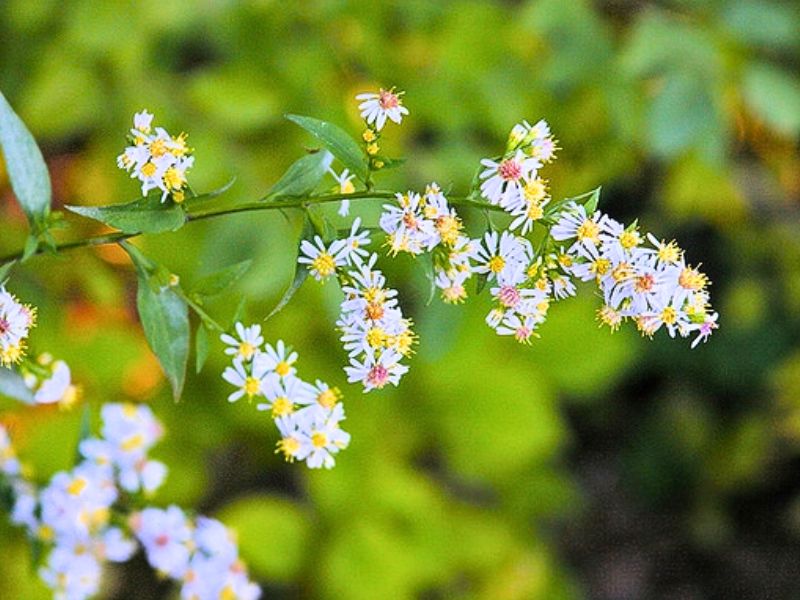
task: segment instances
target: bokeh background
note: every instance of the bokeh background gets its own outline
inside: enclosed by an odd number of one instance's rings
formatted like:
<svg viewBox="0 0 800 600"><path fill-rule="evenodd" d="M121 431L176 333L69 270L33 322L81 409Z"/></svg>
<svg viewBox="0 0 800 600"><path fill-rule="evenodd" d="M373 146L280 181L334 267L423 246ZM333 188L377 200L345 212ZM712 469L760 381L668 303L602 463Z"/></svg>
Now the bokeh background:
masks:
<svg viewBox="0 0 800 600"><path fill-rule="evenodd" d="M685 340L643 340L630 328L613 335L596 327L592 289L554 307L532 348L496 336L482 324L487 297L459 307L427 305L427 284L411 260L383 261L421 335L417 354L401 387L364 396L346 383L334 324L339 290L307 282L289 306L266 326L267 340L285 339L301 352L300 376L324 379L343 388L353 442L332 472L312 472L276 458L273 422L244 402L227 404L222 347L216 343L204 372L190 376L182 402L176 405L136 322L134 273L121 251L107 247L33 259L15 271L10 288L40 310L32 345L68 360L90 406L121 400L147 402L166 423L167 435L154 454L170 466L169 480L153 502L181 504L220 518L239 532L242 554L268 598L445 599L796 598L800 559L800 9L795 1L472 1L187 1L4 0L0 6L0 87L39 140L52 174L56 205L113 203L137 197L136 185L114 166L133 112L147 107L169 131L188 131L197 156L190 183L201 192L238 177L226 201L247 201L262 195L312 139L281 117L285 111L312 115L360 131L354 94L386 85L405 89L410 116L384 136L391 154L409 157L405 167L385 174L380 187L419 188L432 179L463 194L481 157L497 154L514 122L547 118L564 149L546 173L556 198L603 186L602 209L680 243L710 276L721 328L709 343L691 352ZM297 227L275 212L226 217L139 240L140 247L188 281L247 257L255 260L249 275L209 307L220 320L229 320L241 296L252 321L267 314L291 279ZM3 420L39 482L72 464L82 410L22 407L0 399ZM33 600L49 596L33 571L24 538L0 519L0 598ZM173 598L176 591L157 579L140 558L108 572L103 598ZM26 226L0 170L0 254L22 248ZM71 217L61 240L98 231L91 222ZM374 220L377 208L355 211Z"/></svg>

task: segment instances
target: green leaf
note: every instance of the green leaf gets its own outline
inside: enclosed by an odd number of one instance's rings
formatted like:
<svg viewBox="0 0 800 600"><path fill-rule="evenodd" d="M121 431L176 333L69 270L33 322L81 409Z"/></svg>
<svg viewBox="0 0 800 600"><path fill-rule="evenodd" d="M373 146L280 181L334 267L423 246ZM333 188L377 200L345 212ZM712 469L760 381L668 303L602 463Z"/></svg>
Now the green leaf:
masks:
<svg viewBox="0 0 800 600"><path fill-rule="evenodd" d="M306 216L309 220L315 232L327 243L337 239L338 233L336 229L325 215L320 211L319 211L317 206L309 206L306 210ZM313 236L305 238L311 240Z"/></svg>
<svg viewBox="0 0 800 600"><path fill-rule="evenodd" d="M264 319L266 321L282 310L289 302L308 276L309 272L306 267L298 262L296 257L294 262L295 268L293 279L291 283L282 296L278 303ZM306 213L303 224L300 241L298 244L298 257L300 254L300 246L303 240L311 240L314 235L315 229L308 211Z"/></svg>
<svg viewBox="0 0 800 600"><path fill-rule="evenodd" d="M267 199L271 200L286 197L299 197L306 196L314 190L325 175L333 160L333 155L325 149L304 156L293 163L279 180L269 190Z"/></svg>
<svg viewBox="0 0 800 600"><path fill-rule="evenodd" d="M764 63L755 63L746 70L743 81L743 91L744 99L757 116L777 131L786 135L795 136L800 134L800 82L786 71Z"/></svg>
<svg viewBox="0 0 800 600"><path fill-rule="evenodd" d="M192 197L188 197L186 201L188 204L192 204L217 197L228 191L234 184L237 178L234 176L222 186L216 189Z"/></svg>
<svg viewBox="0 0 800 600"><path fill-rule="evenodd" d="M6 368L0 367L0 395L28 404L35 404L33 392L25 384L23 377L16 371Z"/></svg>
<svg viewBox="0 0 800 600"><path fill-rule="evenodd" d="M39 248L39 241L38 237L35 233L31 232L26 239L24 247L22 256L20 260L23 262L27 261L30 257L34 256Z"/></svg>
<svg viewBox="0 0 800 600"><path fill-rule="evenodd" d="M713 127L717 122L718 116L705 80L699 77L680 74L668 77L663 87L653 101L648 114L648 130L647 141L654 152L664 157L672 157L703 140L713 132Z"/></svg>
<svg viewBox="0 0 800 600"><path fill-rule="evenodd" d="M91 428L91 410L89 404L85 404L82 412L77 444L76 443L75 458L75 464L81 462L82 458L80 450L80 443L85 440L91 437L92 433Z"/></svg>
<svg viewBox="0 0 800 600"><path fill-rule="evenodd" d="M397 168L401 166L406 162L406 158L397 158L395 159L383 156L375 156L372 161L379 161L384 164L379 169L384 170Z"/></svg>
<svg viewBox="0 0 800 600"><path fill-rule="evenodd" d="M190 338L188 311L187 303L168 286L161 285L158 280L157 266L130 243L123 242L119 244L127 251L136 267L138 276L137 307L146 338L151 349L156 356L171 385L175 399L179 400L184 384L188 359Z"/></svg>
<svg viewBox="0 0 800 600"><path fill-rule="evenodd" d="M33 137L22 121L13 110L1 92L0 95L0 140L10 181L15 195L33 228L37 231L44 222L50 209L52 192L49 174L42 155Z"/></svg>
<svg viewBox="0 0 800 600"><path fill-rule="evenodd" d="M202 278L194 284L189 294L208 297L216 295L227 290L247 272L251 266L253 261L250 258L241 262L234 264L214 273Z"/></svg>
<svg viewBox="0 0 800 600"><path fill-rule="evenodd" d="M313 118L299 115L289 114L285 117L305 129L313 135L346 167L360 179L365 182L368 174L367 165L364 154L358 143L343 130L334 124Z"/></svg>
<svg viewBox="0 0 800 600"><path fill-rule="evenodd" d="M202 322L198 326L195 337L195 343L196 373L200 373L207 359L209 351L209 342L207 329L205 327Z"/></svg>
<svg viewBox="0 0 800 600"><path fill-rule="evenodd" d="M7 279L11 270L15 265L17 261L13 260L1 266L0 267L0 286L2 286Z"/></svg>
<svg viewBox="0 0 800 600"><path fill-rule="evenodd" d="M597 187L591 194L588 199L585 203L585 208L587 215L593 214L597 209L600 197L601 187Z"/></svg>
<svg viewBox="0 0 800 600"><path fill-rule="evenodd" d="M182 206L175 204L163 204L157 195L137 199L131 203L102 206L66 206L67 209L75 213L101 222L125 233L158 233L177 230L185 224L186 216Z"/></svg>

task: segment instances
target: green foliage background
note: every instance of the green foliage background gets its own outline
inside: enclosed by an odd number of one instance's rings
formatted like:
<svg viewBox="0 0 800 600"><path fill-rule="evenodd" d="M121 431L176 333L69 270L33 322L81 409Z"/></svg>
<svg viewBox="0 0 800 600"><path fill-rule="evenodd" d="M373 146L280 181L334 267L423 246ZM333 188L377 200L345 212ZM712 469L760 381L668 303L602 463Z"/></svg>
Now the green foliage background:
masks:
<svg viewBox="0 0 800 600"><path fill-rule="evenodd" d="M169 480L154 501L196 507L238 529L243 556L270 598L611 598L745 596L748 590L788 598L800 558L800 194L800 11L796 3L747 0L561 2L312 0L308 2L7 0L0 5L0 87L41 144L51 170L55 204L106 204L134 199L138 189L114 163L134 112L147 107L169 131L187 130L197 160L189 182L200 192L238 177L225 202L261 197L312 139L282 117L287 112L314 115L359 133L355 93L393 84L406 91L407 121L387 128L388 154L408 156L406 165L383 175L382 187L419 188L431 180L464 192L480 158L495 154L515 121L548 119L563 149L549 173L553 195L560 198L604 185L601 208L680 244L711 276L722 328L708 344L691 352L685 342L662 339L647 343L630 330L611 335L595 328L593 292L557 305L531 349L497 337L482 323L486 297L457 308L427 302L427 283L411 260L383 261L419 327L420 346L401 388L363 396L344 382L342 353L333 329L339 290L307 282L288 307L266 325L267 340L285 339L301 352L300 376L324 379L343 388L353 442L331 473L284 464L273 453L276 436L272 422L243 401L230 406L220 374L227 360L215 340L206 370L188 379L183 402L174 405L135 316L135 274L122 252L109 247L33 259L15 271L11 290L40 309L32 345L68 360L90 406L124 399L148 402L167 425L167 435L154 454L170 466ZM140 239L138 246L188 281L248 257L255 261L248 276L208 308L228 320L242 296L252 321L267 315L291 279L297 227L276 212L231 216ZM81 410L21 409L8 400L1 407L21 454L41 481L72 463ZM32 569L22 535L0 523L0 598L48 598ZM105 598L170 597L164 586L136 562L108 573ZM14 252L24 244L25 223L0 170L0 254ZM62 238L93 232L92 223L72 216ZM374 220L379 207L358 209Z"/></svg>

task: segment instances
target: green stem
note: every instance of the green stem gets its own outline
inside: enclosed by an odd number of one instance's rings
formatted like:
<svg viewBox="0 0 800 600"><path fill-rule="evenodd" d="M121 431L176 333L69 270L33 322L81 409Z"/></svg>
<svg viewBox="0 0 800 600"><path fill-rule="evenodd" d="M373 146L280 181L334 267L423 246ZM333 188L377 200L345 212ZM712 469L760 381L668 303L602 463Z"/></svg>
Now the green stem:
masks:
<svg viewBox="0 0 800 600"><path fill-rule="evenodd" d="M184 292L180 286L176 286L175 291L179 297L181 297L194 311L201 319L205 324L212 327L221 333L225 333L228 331L223 327L206 312L198 303L193 300Z"/></svg>
<svg viewBox="0 0 800 600"><path fill-rule="evenodd" d="M270 210L279 210L289 208L302 208L313 205L340 201L346 199L354 200L361 199L395 199L396 192L380 190L363 190L348 194L330 194L278 201L268 202L263 199L230 207L187 214L187 223L209 219L232 214ZM113 244L142 235L141 233L130 233L114 232L62 243L56 244L54 248L58 252L77 248ZM465 197L449 197L448 202L453 205L503 212L501 207L481 202ZM15 253L0 257L0 265L22 258L23 250ZM38 249L34 254L42 254L45 249Z"/></svg>

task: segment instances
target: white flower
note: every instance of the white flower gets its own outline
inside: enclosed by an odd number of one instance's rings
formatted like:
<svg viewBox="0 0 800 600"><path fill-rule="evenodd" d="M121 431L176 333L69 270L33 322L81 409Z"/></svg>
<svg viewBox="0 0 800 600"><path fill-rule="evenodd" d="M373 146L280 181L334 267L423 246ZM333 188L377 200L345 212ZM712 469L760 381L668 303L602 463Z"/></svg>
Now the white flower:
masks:
<svg viewBox="0 0 800 600"><path fill-rule="evenodd" d="M521 343L530 343L530 339L533 335L537 324L535 318L531 316L521 318L517 314L511 313L507 313L498 327L497 325L496 332L500 335L513 335L515 339Z"/></svg>
<svg viewBox="0 0 800 600"><path fill-rule="evenodd" d="M345 247L347 251L346 258L348 264L353 265L365 257L369 255L369 251L364 248L371 243L369 231L359 231L361 224L361 220L358 216L352 224L349 234L345 241L346 243Z"/></svg>
<svg viewBox="0 0 800 600"><path fill-rule="evenodd" d="M363 101L358 105L362 116L368 124L373 125L378 132L385 126L387 118L398 124L401 122L403 115L407 115L408 111L406 107L402 105L401 97L404 92L395 92L393 88L386 90L381 88L378 93L364 93L356 95L356 99Z"/></svg>
<svg viewBox="0 0 800 600"><path fill-rule="evenodd" d="M346 240L334 240L328 248L319 236L315 236L313 244L307 240L302 241L300 249L302 255L298 258L298 262L306 265L312 275L320 282L335 274L337 268L346 265L349 252Z"/></svg>
<svg viewBox="0 0 800 600"><path fill-rule="evenodd" d="M300 447L296 455L297 459L304 460L309 468L319 468L324 467L330 470L335 464L334 455L349 445L351 435L339 428L339 422L345 418L343 406L337 403L328 416L318 412L314 414L313 420L304 427L305 431L300 438Z"/></svg>
<svg viewBox="0 0 800 600"><path fill-rule="evenodd" d="M490 280L501 274L511 273L517 270L520 265L525 265L528 261L528 253L527 242L506 231L499 236L497 232L491 231L484 235L483 245L476 241L472 258L476 263L473 267L473 272L481 274L487 274Z"/></svg>
<svg viewBox="0 0 800 600"><path fill-rule="evenodd" d="M386 349L377 358L373 352L367 352L362 361L352 358L349 366L345 367L349 382L361 382L364 386L365 393L375 389L381 389L387 384L398 385L400 378L408 371L408 367L399 363L402 358L400 353L392 349Z"/></svg>
<svg viewBox="0 0 800 600"><path fill-rule="evenodd" d="M533 178L541 164L537 159L526 156L522 151L518 150L512 155L498 162L488 159L481 160L481 164L487 168L480 175L480 179L484 180L481 185L481 193L492 205L499 205L505 209L512 210L520 204L524 182Z"/></svg>
<svg viewBox="0 0 800 600"><path fill-rule="evenodd" d="M34 308L22 304L11 294L6 291L4 287L0 284L0 366L7 366L19 362L24 354L24 344L30 329L35 323L36 312Z"/></svg>
<svg viewBox="0 0 800 600"><path fill-rule="evenodd" d="M20 465L8 434L5 428L0 425L0 472L13 477L20 473Z"/></svg>
<svg viewBox="0 0 800 600"><path fill-rule="evenodd" d="M337 175L333 169L329 168L328 171L336 181L338 185L340 194L351 194L355 191L355 187L352 181L356 174L350 174L349 169L345 168L342 173ZM349 213L350 201L348 198L341 201L338 213L341 216L346 217Z"/></svg>
<svg viewBox="0 0 800 600"><path fill-rule="evenodd" d="M269 343L265 347L265 351L258 356L258 360L266 370L277 373L281 377L287 377L295 374L296 370L293 366L298 358L297 352L290 352L282 340L278 340L274 349Z"/></svg>
<svg viewBox="0 0 800 600"><path fill-rule="evenodd" d="M188 567L190 552L189 545L192 540L192 531L189 523L183 511L176 506L170 506L165 510L154 508L147 508L132 517L130 526L145 550L148 562L156 569L177 579L182 579Z"/></svg>
<svg viewBox="0 0 800 600"><path fill-rule="evenodd" d="M239 388L228 396L228 402L234 402L246 395L249 400L258 395L263 395L265 382L271 371L266 360L261 360L263 355L258 354L252 364L250 373L245 367L240 357L235 358L232 367L227 367L223 373L222 377L226 381Z"/></svg>
<svg viewBox="0 0 800 600"><path fill-rule="evenodd" d="M228 347L224 350L225 354L239 357L245 361L250 361L257 352L264 341L261 331L261 326L257 324L247 327L240 322L236 322L235 327L236 332L238 335L238 339L228 334L221 334L221 339Z"/></svg>
<svg viewBox="0 0 800 600"><path fill-rule="evenodd" d="M273 373L266 378L263 393L268 402L257 404L257 410L270 410L274 419L294 412L296 404L309 404L314 402L315 395L314 388L307 383L292 375L281 378L277 374Z"/></svg>
<svg viewBox="0 0 800 600"><path fill-rule="evenodd" d="M146 134L150 132L153 118L154 114L149 113L146 109L134 115L134 128L139 131Z"/></svg>

